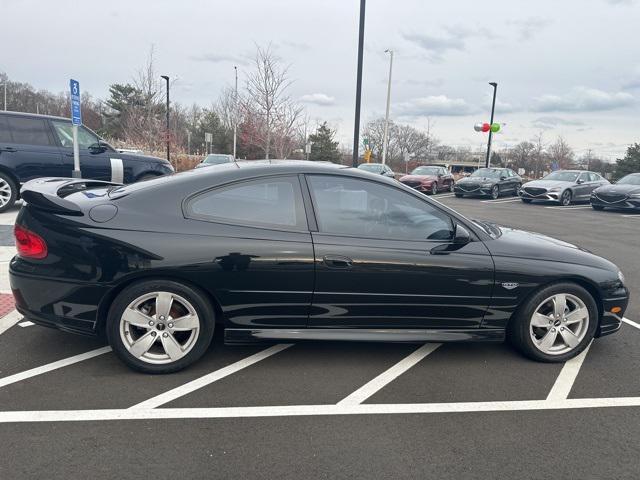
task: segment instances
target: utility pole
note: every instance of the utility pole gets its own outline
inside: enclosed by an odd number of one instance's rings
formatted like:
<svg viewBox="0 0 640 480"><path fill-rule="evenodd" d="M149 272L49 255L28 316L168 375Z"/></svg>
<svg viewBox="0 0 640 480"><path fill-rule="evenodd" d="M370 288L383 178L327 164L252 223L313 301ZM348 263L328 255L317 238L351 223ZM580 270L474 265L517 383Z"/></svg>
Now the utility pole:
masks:
<svg viewBox="0 0 640 480"><path fill-rule="evenodd" d="M166 153L167 161L170 162L170 122L169 111L170 105L169 88L170 90L169 76L163 75L161 76L166 82Z"/></svg>
<svg viewBox="0 0 640 480"><path fill-rule="evenodd" d="M495 105L496 101L497 83L495 82L489 82L489 85L493 86L493 96L491 114L490 121L490 125L493 126L494 119ZM491 126L489 130L489 132L486 158L485 167L489 168L490 163L491 147L492 137L492 133L493 133Z"/></svg>
<svg viewBox="0 0 640 480"><path fill-rule="evenodd" d="M238 110L238 75L237 66L234 66L235 74L235 86L234 103L233 124L234 122L233 129L233 153L234 161L237 157L237 132Z"/></svg>
<svg viewBox="0 0 640 480"><path fill-rule="evenodd" d="M387 99L386 104L386 114L385 119L383 141L382 164L386 164L386 159L388 144L388 133L390 106L391 84L392 75L393 59L393 50L388 49L384 52L390 54L389 74L388 79Z"/></svg>
<svg viewBox="0 0 640 480"><path fill-rule="evenodd" d="M357 75L356 96L355 113L353 150L352 163L353 167L357 167L359 159L359 140L360 118L361 101L362 79L363 52L365 17L365 12L366 0L361 0L360 5L359 30L358 56L357 59Z"/></svg>
<svg viewBox="0 0 640 480"><path fill-rule="evenodd" d="M4 90L4 111L7 111L7 81L5 80L4 84L3 82Z"/></svg>

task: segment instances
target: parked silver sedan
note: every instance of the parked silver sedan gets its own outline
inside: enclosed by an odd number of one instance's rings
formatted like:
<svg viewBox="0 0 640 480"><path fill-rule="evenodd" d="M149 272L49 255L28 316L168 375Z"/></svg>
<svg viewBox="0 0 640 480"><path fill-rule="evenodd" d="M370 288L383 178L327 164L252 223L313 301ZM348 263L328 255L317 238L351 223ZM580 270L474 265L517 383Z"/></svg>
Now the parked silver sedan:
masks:
<svg viewBox="0 0 640 480"><path fill-rule="evenodd" d="M551 173L541 179L528 182L523 185L520 191L521 200L527 204L535 200L552 201L557 202L564 206L568 206L575 201L589 201L592 191L601 186L611 183L598 174L594 172L579 170L559 170Z"/></svg>

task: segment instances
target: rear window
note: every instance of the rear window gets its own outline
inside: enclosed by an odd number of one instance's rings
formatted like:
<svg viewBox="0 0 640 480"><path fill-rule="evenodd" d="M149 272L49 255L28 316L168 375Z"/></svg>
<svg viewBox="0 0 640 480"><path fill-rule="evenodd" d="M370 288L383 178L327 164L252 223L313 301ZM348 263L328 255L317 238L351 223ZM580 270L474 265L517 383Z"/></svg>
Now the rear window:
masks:
<svg viewBox="0 0 640 480"><path fill-rule="evenodd" d="M17 144L44 146L49 146L51 143L48 133L48 128L45 120L36 118L20 117L8 117L8 123L13 142Z"/></svg>
<svg viewBox="0 0 640 480"><path fill-rule="evenodd" d="M197 195L190 200L187 205L187 217L195 219L268 228L301 230L306 229L306 221L298 177L292 176L282 176L243 181L217 188Z"/></svg>

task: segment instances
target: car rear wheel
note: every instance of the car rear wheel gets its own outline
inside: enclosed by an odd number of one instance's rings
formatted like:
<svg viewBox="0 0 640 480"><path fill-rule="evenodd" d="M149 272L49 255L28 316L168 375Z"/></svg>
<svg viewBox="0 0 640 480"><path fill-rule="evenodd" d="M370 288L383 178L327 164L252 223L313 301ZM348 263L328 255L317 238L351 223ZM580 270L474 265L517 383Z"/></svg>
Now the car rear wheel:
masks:
<svg viewBox="0 0 640 480"><path fill-rule="evenodd" d="M436 195L438 191L437 183L433 182L430 191L431 195Z"/></svg>
<svg viewBox="0 0 640 480"><path fill-rule="evenodd" d="M454 184L452 181L449 185L448 191L450 192L454 192Z"/></svg>
<svg viewBox="0 0 640 480"><path fill-rule="evenodd" d="M572 198L572 192L569 190L565 190L562 194L559 201L562 206L568 206L571 204Z"/></svg>
<svg viewBox="0 0 640 480"><path fill-rule="evenodd" d="M0 212L4 212L10 208L14 205L17 198L18 189L15 183L9 176L5 174L0 172Z"/></svg>
<svg viewBox="0 0 640 480"><path fill-rule="evenodd" d="M598 321L598 310L594 299L584 288L572 283L558 283L542 289L526 300L512 320L507 332L509 340L521 352L532 359L544 362L563 362L576 356L585 349L594 336Z"/></svg>
<svg viewBox="0 0 640 480"><path fill-rule="evenodd" d="M109 342L118 357L131 368L146 373L171 373L185 368L200 358L206 351L212 339L214 328L214 312L204 295L194 288L176 282L163 280L151 280L135 284L125 289L114 301L108 315L106 331Z"/></svg>
<svg viewBox="0 0 640 480"><path fill-rule="evenodd" d="M604 207L599 205L592 205L594 204L591 205L594 210L600 211L604 210Z"/></svg>
<svg viewBox="0 0 640 480"><path fill-rule="evenodd" d="M515 190L515 196L519 196L520 195L521 185L522 184L517 184Z"/></svg>
<svg viewBox="0 0 640 480"><path fill-rule="evenodd" d="M491 190L490 197L493 199L498 199L500 195L500 189L498 185L494 185Z"/></svg>

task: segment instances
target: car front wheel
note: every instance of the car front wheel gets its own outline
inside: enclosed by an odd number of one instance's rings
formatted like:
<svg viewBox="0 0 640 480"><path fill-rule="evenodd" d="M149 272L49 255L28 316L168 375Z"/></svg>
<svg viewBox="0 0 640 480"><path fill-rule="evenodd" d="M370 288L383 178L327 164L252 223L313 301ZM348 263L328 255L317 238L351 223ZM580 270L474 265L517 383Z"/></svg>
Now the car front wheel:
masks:
<svg viewBox="0 0 640 480"><path fill-rule="evenodd" d="M571 204L572 196L572 192L569 190L565 190L562 194L559 201L562 206L568 206Z"/></svg>
<svg viewBox="0 0 640 480"><path fill-rule="evenodd" d="M431 195L436 195L438 191L438 188L436 182L432 183L430 191Z"/></svg>
<svg viewBox="0 0 640 480"><path fill-rule="evenodd" d="M494 185L491 190L491 191L490 195L492 199L498 199L500 195L500 190L498 185Z"/></svg>
<svg viewBox="0 0 640 480"><path fill-rule="evenodd" d="M192 287L171 281L161 280L149 280L127 287L114 301L109 312L106 328L107 337L115 354L132 369L147 373L171 373L185 368L200 358L206 351L212 339L214 328L214 312L204 295Z"/></svg>
<svg viewBox="0 0 640 480"><path fill-rule="evenodd" d="M542 289L526 300L512 319L507 332L509 340L523 354L535 360L546 362L563 362L576 356L585 349L594 336L598 322L598 308L593 298L584 288L572 283L558 283Z"/></svg>

